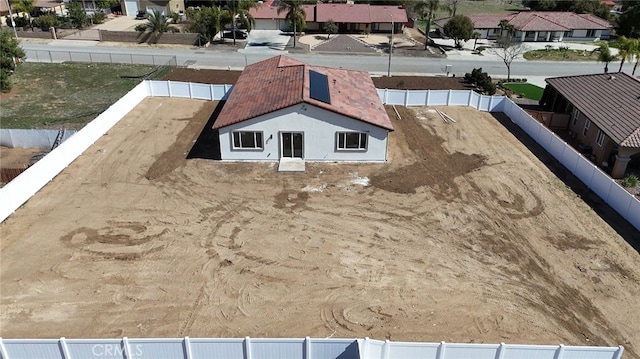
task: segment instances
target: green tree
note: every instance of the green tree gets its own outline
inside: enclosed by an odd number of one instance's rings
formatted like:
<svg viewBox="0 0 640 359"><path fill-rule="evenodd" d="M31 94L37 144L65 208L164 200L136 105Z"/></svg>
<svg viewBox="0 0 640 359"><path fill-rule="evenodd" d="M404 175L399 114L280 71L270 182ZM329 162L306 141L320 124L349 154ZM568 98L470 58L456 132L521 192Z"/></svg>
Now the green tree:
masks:
<svg viewBox="0 0 640 359"><path fill-rule="evenodd" d="M9 92L12 87L10 76L11 76L16 67L16 58L21 59L25 57L25 53L19 44L19 41L14 36L13 32L7 29L0 29L0 90L3 92Z"/></svg>
<svg viewBox="0 0 640 359"><path fill-rule="evenodd" d="M212 41L217 33L221 31L222 27L222 23L227 22L224 18L224 13L218 5L213 7L203 7L199 10L195 9L187 9L187 15L189 23L188 28L188 32L197 33L200 35L200 41L204 42L204 43Z"/></svg>
<svg viewBox="0 0 640 359"><path fill-rule="evenodd" d="M68 11L68 16L73 26L79 29L83 28L87 24L88 20L85 10L82 4L76 1L69 1L66 6Z"/></svg>
<svg viewBox="0 0 640 359"><path fill-rule="evenodd" d="M279 14L283 12L287 12L285 18L288 24L293 27L294 32L293 39L293 47L296 48L296 35L298 30L303 31L306 27L306 13L302 7L303 1L301 0L281 0L278 5L277 12Z"/></svg>
<svg viewBox="0 0 640 359"><path fill-rule="evenodd" d="M473 22L467 17L463 15L456 15L451 18L444 26L444 31L445 35L454 39L456 48L462 48L464 41L468 41L471 37L474 30Z"/></svg>
<svg viewBox="0 0 640 359"><path fill-rule="evenodd" d="M608 67L609 63L616 60L617 56L611 54L610 48L609 47L607 43L602 41L598 43L599 47L596 49L592 51L592 53L596 52L600 53L598 55L598 61L601 62L605 63L604 72L604 73L608 73Z"/></svg>
<svg viewBox="0 0 640 359"><path fill-rule="evenodd" d="M501 19L499 25L500 31L499 38L503 38L505 36L505 32L508 37L513 37L514 33L515 33L515 29L513 25L509 23L509 20L505 19Z"/></svg>
<svg viewBox="0 0 640 359"><path fill-rule="evenodd" d="M618 54L621 60L620 66L618 72L621 72L624 64L626 60L631 61L636 51L638 44L638 39L631 39L624 36L620 36L615 43L619 51Z"/></svg>
<svg viewBox="0 0 640 359"><path fill-rule="evenodd" d="M617 33L631 38L640 38L640 3L630 7L622 14L620 16L618 20L618 28Z"/></svg>
<svg viewBox="0 0 640 359"><path fill-rule="evenodd" d="M169 24L167 17L163 15L161 11L155 8L149 15L146 23L135 26L135 30L142 34L143 33L148 33L150 37L150 43L156 43L162 34L169 31L174 32L180 31L175 27Z"/></svg>
<svg viewBox="0 0 640 359"><path fill-rule="evenodd" d="M35 1L33 0L12 0L10 2L12 9L14 9L20 16L25 17L24 15L27 14L29 15L34 11L35 7Z"/></svg>
<svg viewBox="0 0 640 359"><path fill-rule="evenodd" d="M236 31L238 21L242 24L250 31L255 24L255 20L248 10L259 6L256 0L227 0L226 4L223 10L224 14L222 18L224 19L226 23L231 23L233 32L233 43L236 44Z"/></svg>
<svg viewBox="0 0 640 359"><path fill-rule="evenodd" d="M324 24L323 28L326 33L327 31L327 39L331 38L330 37L330 34L336 34L338 31L338 27L335 22L331 19L330 19Z"/></svg>
<svg viewBox="0 0 640 359"><path fill-rule="evenodd" d="M632 54L635 58L635 60L636 60L632 71L632 75L635 76L635 73L638 66L638 63L640 59L640 39L634 39L630 40L635 42L635 45Z"/></svg>
<svg viewBox="0 0 640 359"><path fill-rule="evenodd" d="M412 7L414 11L418 16L418 18L426 22L425 29L425 35L426 37L424 47L426 51L429 41L429 36L431 28L431 24L434 18L436 11L441 8L438 0L422 0L418 2Z"/></svg>

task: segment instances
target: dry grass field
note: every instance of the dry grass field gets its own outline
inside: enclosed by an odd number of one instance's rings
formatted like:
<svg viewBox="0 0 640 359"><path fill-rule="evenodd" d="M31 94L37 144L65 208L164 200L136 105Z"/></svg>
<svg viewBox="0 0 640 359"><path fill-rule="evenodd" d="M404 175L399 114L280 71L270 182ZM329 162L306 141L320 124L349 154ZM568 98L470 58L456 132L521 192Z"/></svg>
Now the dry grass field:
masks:
<svg viewBox="0 0 640 359"><path fill-rule="evenodd" d="M6 337L222 337L370 337L378 339L429 341L625 345L625 358L640 358L640 256L621 236L500 123L504 118L462 107L440 108L458 121L446 124L428 108L400 109L401 121L390 111L396 130L390 136L388 164L307 164L307 173L278 173L274 164L224 163L188 155L217 103L180 99L148 98L1 225L1 337Z"/></svg>

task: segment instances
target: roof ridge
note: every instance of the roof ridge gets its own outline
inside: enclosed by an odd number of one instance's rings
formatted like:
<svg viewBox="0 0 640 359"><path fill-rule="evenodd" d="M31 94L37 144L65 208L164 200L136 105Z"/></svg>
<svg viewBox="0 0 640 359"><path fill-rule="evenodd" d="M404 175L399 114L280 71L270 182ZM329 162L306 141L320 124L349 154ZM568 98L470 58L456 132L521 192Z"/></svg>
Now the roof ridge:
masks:
<svg viewBox="0 0 640 359"><path fill-rule="evenodd" d="M545 16L543 16L539 15L539 12L536 12L534 15L544 20L560 26L565 29L569 30L571 29L564 25L550 19ZM575 13L571 12L566 12L573 15L577 15Z"/></svg>

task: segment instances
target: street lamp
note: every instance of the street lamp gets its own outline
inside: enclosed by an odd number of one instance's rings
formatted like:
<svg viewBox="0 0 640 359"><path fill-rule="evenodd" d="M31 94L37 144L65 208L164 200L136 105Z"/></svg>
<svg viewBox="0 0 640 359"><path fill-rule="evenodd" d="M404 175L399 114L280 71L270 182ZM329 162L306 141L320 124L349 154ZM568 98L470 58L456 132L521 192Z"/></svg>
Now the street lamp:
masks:
<svg viewBox="0 0 640 359"><path fill-rule="evenodd" d="M388 68L388 72L387 76L390 77L391 71L391 64L393 48L393 44L394 26L393 17L391 13L391 33L390 42L389 55Z"/></svg>

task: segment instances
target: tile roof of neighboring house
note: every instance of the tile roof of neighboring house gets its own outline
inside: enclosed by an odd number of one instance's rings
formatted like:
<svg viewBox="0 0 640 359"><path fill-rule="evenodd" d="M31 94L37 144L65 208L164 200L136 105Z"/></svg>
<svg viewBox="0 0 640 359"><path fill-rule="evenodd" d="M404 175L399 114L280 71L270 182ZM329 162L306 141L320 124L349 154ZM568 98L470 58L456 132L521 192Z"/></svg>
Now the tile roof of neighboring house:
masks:
<svg viewBox="0 0 640 359"><path fill-rule="evenodd" d="M7 2L5 1L0 1L0 13L5 14L3 13L8 13L9 7L8 9Z"/></svg>
<svg viewBox="0 0 640 359"><path fill-rule="evenodd" d="M478 29L487 29L498 28L499 24L502 19L507 19L512 26L517 30L524 31L568 31L576 29L585 29L602 30L611 28L612 26L609 22L590 14L576 14L572 12L554 12L532 11L522 11L522 12L510 14L475 14L467 15L474 24L474 27ZM436 24L442 27L451 18L436 19Z"/></svg>
<svg viewBox="0 0 640 359"><path fill-rule="evenodd" d="M371 5L369 9L370 9L371 22L376 23L381 23L390 22L391 17L393 20L393 22L400 23L404 23L408 22L408 19L406 9L396 6L375 5Z"/></svg>
<svg viewBox="0 0 640 359"><path fill-rule="evenodd" d="M370 23L374 22L385 23L390 23L393 17L393 22L406 23L408 20L406 9L395 6L360 4L332 3L318 3L314 5L304 5L302 6L305 11L305 20L308 22L325 22L332 20L337 23ZM285 19L286 12L277 15L277 6L272 6L265 3L257 9L249 9L255 19Z"/></svg>
<svg viewBox="0 0 640 359"><path fill-rule="evenodd" d="M261 6L257 8L251 8L250 11L251 15L256 19L278 19L282 20L286 18L287 11L281 12L279 15L277 12L278 7L266 3ZM314 21L314 5L302 5L302 8L305 12L305 21Z"/></svg>
<svg viewBox="0 0 640 359"><path fill-rule="evenodd" d="M246 67L239 78L215 123L213 128L220 128L247 120L301 103L306 103L389 130L394 129L381 102L368 72L316 66L310 65L288 57L281 55L251 65ZM310 92L309 69L326 75L328 80L331 103L327 103L310 98Z"/></svg>
<svg viewBox="0 0 640 359"><path fill-rule="evenodd" d="M336 23L371 23L371 18L370 13L369 4L353 4L331 3L318 3L316 6L316 22L325 22L332 20Z"/></svg>
<svg viewBox="0 0 640 359"><path fill-rule="evenodd" d="M640 147L640 80L624 73L616 73L614 74L600 74L549 78L545 81L560 93L608 136L619 145L625 147Z"/></svg>

